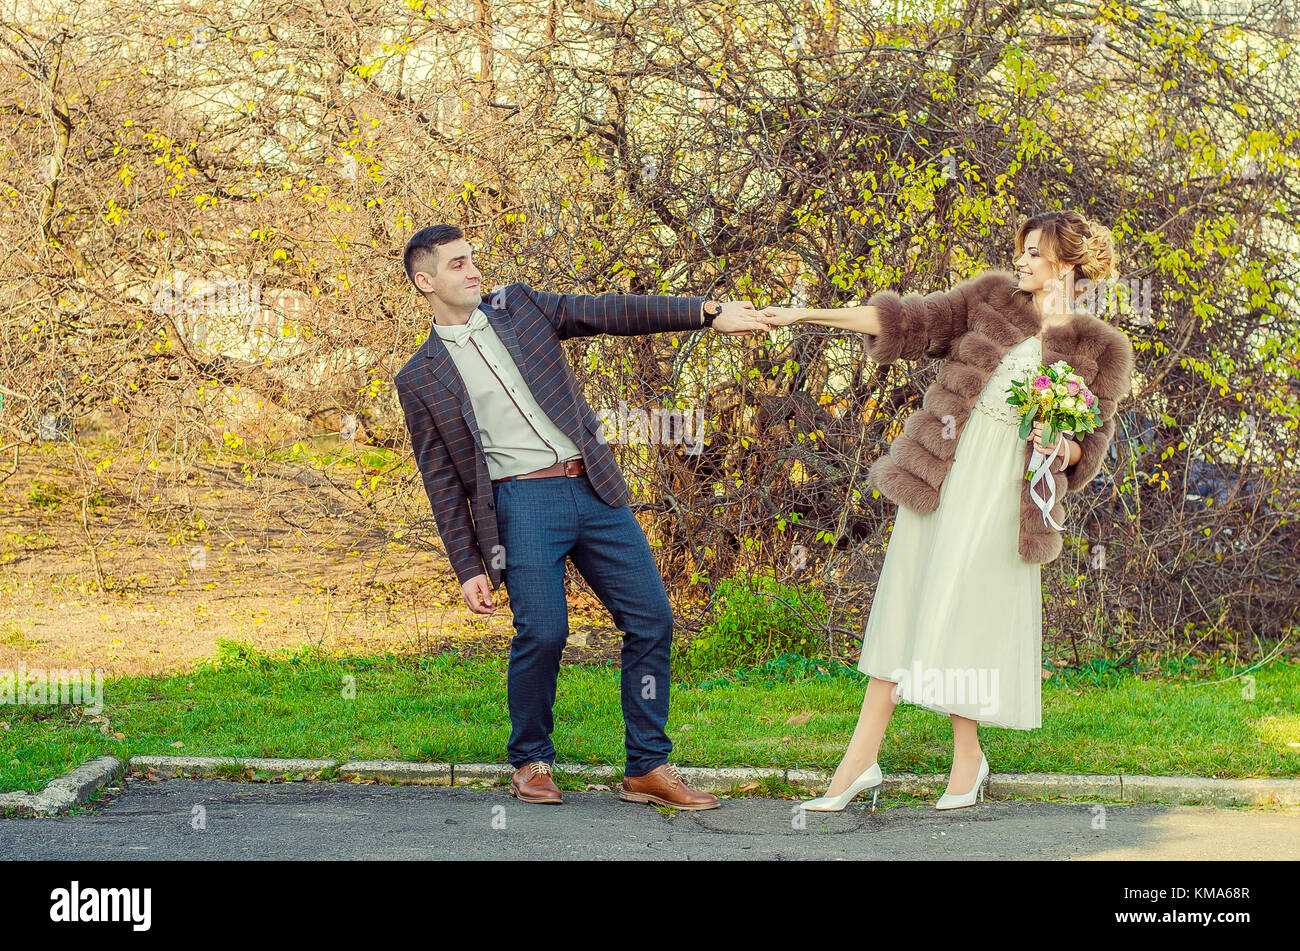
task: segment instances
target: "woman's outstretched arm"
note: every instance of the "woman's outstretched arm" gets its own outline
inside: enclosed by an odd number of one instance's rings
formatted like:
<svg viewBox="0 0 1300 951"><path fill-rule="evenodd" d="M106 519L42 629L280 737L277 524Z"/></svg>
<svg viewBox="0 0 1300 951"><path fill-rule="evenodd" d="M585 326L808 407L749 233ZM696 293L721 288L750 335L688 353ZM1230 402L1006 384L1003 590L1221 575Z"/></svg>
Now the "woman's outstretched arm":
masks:
<svg viewBox="0 0 1300 951"><path fill-rule="evenodd" d="M949 355L953 341L966 331L967 319L967 295L972 282L963 282L951 291L925 294L909 293L903 296L892 290L884 289L872 294L865 305L826 309L769 307L759 313L760 319L774 327L799 322L809 322L862 333L866 336L867 354L875 363L888 364L900 359L943 358Z"/></svg>
<svg viewBox="0 0 1300 951"><path fill-rule="evenodd" d="M773 327L786 326L796 323L813 323L838 329L874 335L880 335L881 328L878 310L873 304L837 308L780 307L772 306L760 311L760 318Z"/></svg>

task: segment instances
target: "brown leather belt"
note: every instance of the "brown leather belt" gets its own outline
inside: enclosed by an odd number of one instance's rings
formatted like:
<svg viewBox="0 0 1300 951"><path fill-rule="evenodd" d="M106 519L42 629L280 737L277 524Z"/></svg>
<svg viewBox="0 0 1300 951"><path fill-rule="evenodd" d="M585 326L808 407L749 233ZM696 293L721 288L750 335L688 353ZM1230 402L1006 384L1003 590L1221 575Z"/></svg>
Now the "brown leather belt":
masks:
<svg viewBox="0 0 1300 951"><path fill-rule="evenodd" d="M521 479L529 479L564 476L571 477L577 477L585 474L585 464L582 458L575 458L560 462L548 467L524 474L508 477L493 479L491 483L496 484L507 481L512 478Z"/></svg>

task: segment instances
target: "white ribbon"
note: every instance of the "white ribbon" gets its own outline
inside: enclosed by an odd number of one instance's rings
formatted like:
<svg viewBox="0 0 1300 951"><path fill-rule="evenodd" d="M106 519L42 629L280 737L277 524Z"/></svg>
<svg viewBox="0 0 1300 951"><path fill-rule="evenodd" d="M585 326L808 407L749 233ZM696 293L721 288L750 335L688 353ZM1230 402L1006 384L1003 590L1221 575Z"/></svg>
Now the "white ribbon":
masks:
<svg viewBox="0 0 1300 951"><path fill-rule="evenodd" d="M1045 456L1035 448L1030 463L1029 471L1032 476L1029 487L1030 496L1040 510L1045 525L1059 531L1063 530L1063 526L1056 523L1050 513L1056 502L1055 480L1051 477L1050 466L1060 455L1062 449L1066 452L1064 458L1068 458L1069 450L1063 435L1059 434L1057 440L1050 455ZM1045 479L1047 483L1047 498L1043 499L1035 493L1035 487Z"/></svg>

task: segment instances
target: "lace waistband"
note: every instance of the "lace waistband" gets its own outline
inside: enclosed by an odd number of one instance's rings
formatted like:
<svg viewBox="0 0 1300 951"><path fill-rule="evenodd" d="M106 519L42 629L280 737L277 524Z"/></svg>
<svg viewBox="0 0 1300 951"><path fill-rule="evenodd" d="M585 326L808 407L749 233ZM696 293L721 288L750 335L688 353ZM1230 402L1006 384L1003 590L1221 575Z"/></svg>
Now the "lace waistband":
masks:
<svg viewBox="0 0 1300 951"><path fill-rule="evenodd" d="M1021 419L1018 409L1010 404L1006 404L993 410L978 400L973 408L983 415L998 422L1018 429Z"/></svg>

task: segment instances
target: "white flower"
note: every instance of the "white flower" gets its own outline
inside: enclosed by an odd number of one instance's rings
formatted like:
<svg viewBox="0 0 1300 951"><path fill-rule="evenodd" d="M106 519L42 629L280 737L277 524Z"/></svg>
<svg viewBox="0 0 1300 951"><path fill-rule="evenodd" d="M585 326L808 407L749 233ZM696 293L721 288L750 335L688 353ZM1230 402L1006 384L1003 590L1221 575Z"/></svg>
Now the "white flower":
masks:
<svg viewBox="0 0 1300 951"><path fill-rule="evenodd" d="M1059 407L1065 410L1074 410L1076 403L1075 397L1066 395L1060 402Z"/></svg>
<svg viewBox="0 0 1300 951"><path fill-rule="evenodd" d="M1054 385L1053 390L1058 396L1063 396L1067 395L1067 390L1064 384L1058 383Z"/></svg>

